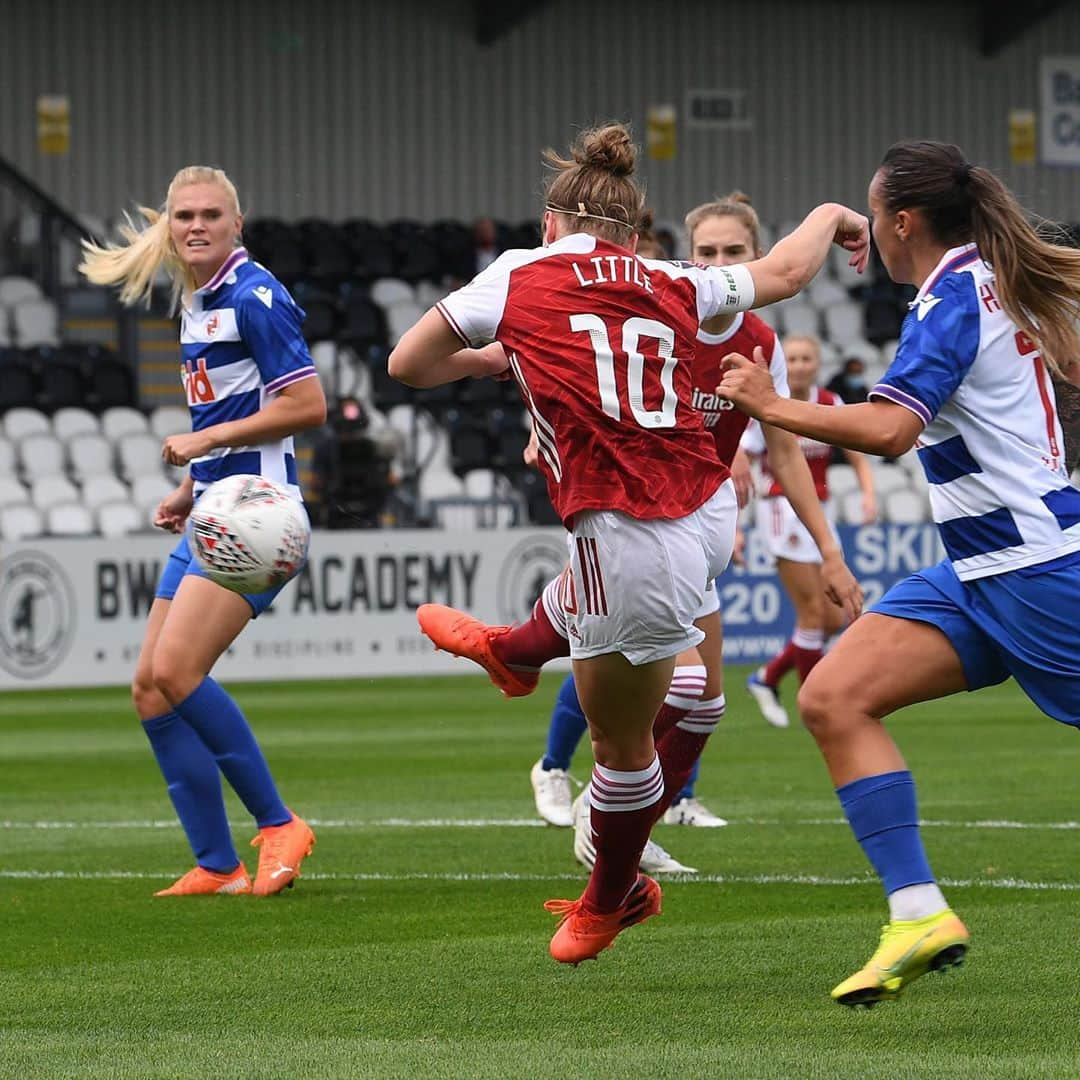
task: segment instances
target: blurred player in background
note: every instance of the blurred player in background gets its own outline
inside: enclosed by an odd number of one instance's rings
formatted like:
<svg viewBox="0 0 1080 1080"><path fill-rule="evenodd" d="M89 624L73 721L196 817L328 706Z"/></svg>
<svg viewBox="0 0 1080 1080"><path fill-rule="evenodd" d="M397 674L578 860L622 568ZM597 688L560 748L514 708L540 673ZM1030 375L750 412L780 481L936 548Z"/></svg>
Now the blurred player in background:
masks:
<svg viewBox="0 0 1080 1080"><path fill-rule="evenodd" d="M170 184L163 214L142 208L147 227L126 229L123 247L86 245L82 271L94 284L121 285L120 300L131 305L150 297L156 273L163 268L172 279L174 307L181 307L182 377L192 417L192 432L166 438L162 456L169 465L192 467L183 482L159 505L154 524L180 534L196 499L213 481L238 473L259 474L289 487L299 502L292 434L324 423L326 402L301 330L304 314L271 273L250 260L241 243L242 217L235 187L221 170L195 166L180 170ZM247 623L268 607L280 589L256 595L238 595L204 577L183 535L168 559L151 608L133 683L134 702L195 857L196 866L158 896L250 893L269 895L291 884L315 841L309 826L284 806L255 736L237 704L208 673ZM254 886L232 842L218 769L256 820L260 855Z"/></svg>
<svg viewBox="0 0 1080 1080"><path fill-rule="evenodd" d="M782 394L787 372L783 350L773 329L752 312L732 315L721 314L701 323L696 339L692 404L702 411L720 461L731 468L735 478L740 442L749 418L715 394L723 357L730 351L751 353L759 344L764 349L774 381ZM659 727L654 727L654 738L662 737L666 726L685 721L696 725L702 746L726 710L722 676L722 627L717 589L710 587L694 624L706 635L703 643L679 656ZM550 823L575 825L575 855L588 866L591 854L586 798L581 798L573 809L567 770L586 724L571 675L558 693L549 729L546 752L530 773L538 813ZM852 615L859 613L859 588L844 563L817 495L811 474L795 437L780 429L764 429L776 471L809 535L829 554L825 575L829 587ZM698 206L686 215L686 230L692 261L706 265L737 265L762 257L759 217L745 195L735 191L724 198ZM727 822L713 813L694 795L701 762L697 757L686 780L662 819L665 823L717 828ZM648 872L682 872L690 870L651 840L642 854L642 869ZM748 485L739 496L740 506L745 504ZM749 479L749 468L744 459L742 470Z"/></svg>
<svg viewBox="0 0 1080 1080"><path fill-rule="evenodd" d="M798 441L810 469L817 498L827 516L829 539L825 548L807 529L787 494L788 486L776 472L774 456L759 424L751 424L742 441L743 448L760 462L765 490L756 507L757 534L764 538L781 583L795 606L796 624L791 638L780 652L748 678L746 686L765 719L775 727L787 727L790 720L777 692L781 678L795 668L801 684L822 655L826 640L844 625L844 612L826 599L827 561L842 556L829 499L827 472L834 449L825 443L803 438ZM810 335L791 335L785 339L786 385L793 399L824 405L844 405L836 395L815 385L820 368L820 342ZM863 454L847 449L845 453L855 470L862 496L862 523L873 523L877 513L872 469Z"/></svg>
<svg viewBox="0 0 1080 1080"><path fill-rule="evenodd" d="M596 860L584 895L576 901L549 901L548 908L563 917L550 945L553 957L572 964L597 955L625 928L660 912L660 887L637 868L652 825L681 787L700 749L700 734L676 725L655 745L652 726L671 684L676 656L705 636L693 624L709 580L724 569L733 548L736 502L728 471L718 460L700 412L691 408L693 348L701 320L775 301L801 289L819 269L834 238L852 251L852 262L863 268L869 247L865 218L835 204L821 207L764 259L741 267L705 267L639 260L633 255L645 198L633 179L636 151L624 126L612 125L582 134L568 159L547 155L555 171L547 190L542 249L506 252L471 283L442 301L405 334L390 356L390 373L418 388L511 369L533 418L552 503L567 526L573 576L565 576L561 607L566 612L576 682L590 726L596 763L589 796ZM429 636L457 638L464 617L450 609L427 605L417 615Z"/></svg>
<svg viewBox="0 0 1080 1080"><path fill-rule="evenodd" d="M756 417L815 440L894 457L916 446L930 485L931 507L948 557L894 586L873 609L850 627L807 679L799 695L799 710L821 749L853 833L883 882L891 917L867 966L833 988L832 997L846 1005L868 1005L895 997L916 977L963 961L969 932L946 904L923 849L913 777L881 720L906 705L1002 682L1012 674L1038 708L1063 723L1080 727L1080 492L1069 484L1050 373L1080 383L1080 252L1049 242L1036 233L1014 196L989 170L970 164L957 146L926 141L899 143L888 149L868 188L874 239L891 279L917 286L895 359L865 403L840 409L777 397L766 374L743 356L730 356L720 390Z"/></svg>

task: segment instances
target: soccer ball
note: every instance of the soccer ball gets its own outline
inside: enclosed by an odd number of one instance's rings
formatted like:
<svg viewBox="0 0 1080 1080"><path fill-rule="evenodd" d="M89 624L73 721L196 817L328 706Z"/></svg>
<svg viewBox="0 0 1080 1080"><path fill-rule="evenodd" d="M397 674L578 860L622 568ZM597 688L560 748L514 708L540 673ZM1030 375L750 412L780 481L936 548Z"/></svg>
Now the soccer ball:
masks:
<svg viewBox="0 0 1080 1080"><path fill-rule="evenodd" d="M305 562L310 538L310 526L305 510L283 486L260 476L240 474L228 477L214 483L201 495L190 514L188 526L189 543L196 561L210 580L237 593L261 593L282 585L298 572Z"/></svg>

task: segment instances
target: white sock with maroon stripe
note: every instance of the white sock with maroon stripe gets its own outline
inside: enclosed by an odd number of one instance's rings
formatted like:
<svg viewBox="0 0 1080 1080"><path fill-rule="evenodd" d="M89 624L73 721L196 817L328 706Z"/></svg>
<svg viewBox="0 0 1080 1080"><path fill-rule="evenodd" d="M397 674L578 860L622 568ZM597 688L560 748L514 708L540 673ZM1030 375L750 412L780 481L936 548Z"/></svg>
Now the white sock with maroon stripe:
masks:
<svg viewBox="0 0 1080 1080"><path fill-rule="evenodd" d="M570 579L569 568L547 583L543 590L540 598L545 612L552 627L561 637L568 640L568 635L565 606L565 593Z"/></svg>
<svg viewBox="0 0 1080 1080"><path fill-rule="evenodd" d="M653 728L654 742L662 739L675 724L697 706L705 689L707 676L706 668L701 665L680 665L675 668L669 690L655 719Z"/></svg>
<svg viewBox="0 0 1080 1080"><path fill-rule="evenodd" d="M622 771L595 764L588 793L592 837L596 852L596 861L582 900L587 908L596 913L606 914L616 910L623 902L637 880L639 860L656 816L656 807L664 791L664 779L658 756L644 770Z"/></svg>

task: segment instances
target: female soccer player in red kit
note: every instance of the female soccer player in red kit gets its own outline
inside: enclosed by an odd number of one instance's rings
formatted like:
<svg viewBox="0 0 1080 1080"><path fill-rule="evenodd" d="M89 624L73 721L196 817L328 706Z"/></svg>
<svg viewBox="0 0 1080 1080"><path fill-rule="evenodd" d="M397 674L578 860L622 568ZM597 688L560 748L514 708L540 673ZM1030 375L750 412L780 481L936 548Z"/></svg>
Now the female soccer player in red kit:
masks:
<svg viewBox="0 0 1080 1080"><path fill-rule="evenodd" d="M690 367L698 325L706 317L767 304L796 293L817 273L833 240L852 251L852 262L862 269L868 255L868 224L863 216L835 204L820 206L764 259L739 267L705 267L639 260L634 254L644 199L632 176L637 152L625 127L612 125L582 134L569 159L546 155L555 171L547 190L542 249L507 251L467 286L441 301L403 337L389 358L390 374L416 387L429 387L467 376L512 372L532 416L552 503L567 526L572 573L564 596L575 676L589 724L596 762L589 793L597 859L584 894L577 901L550 901L548 909L564 916L550 944L555 959L573 964L595 956L625 928L660 912L660 887L638 871L638 860L671 778L664 768L682 733L677 727L654 746L651 727L670 685L677 654L703 639L693 624L708 581L725 568L733 545L736 508L734 489L692 399Z"/></svg>

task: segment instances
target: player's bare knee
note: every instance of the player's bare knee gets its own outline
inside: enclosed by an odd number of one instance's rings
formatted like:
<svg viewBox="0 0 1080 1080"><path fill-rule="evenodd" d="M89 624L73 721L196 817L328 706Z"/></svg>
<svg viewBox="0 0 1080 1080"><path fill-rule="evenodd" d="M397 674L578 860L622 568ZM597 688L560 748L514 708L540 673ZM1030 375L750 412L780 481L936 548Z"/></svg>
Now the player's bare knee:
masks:
<svg viewBox="0 0 1080 1080"><path fill-rule="evenodd" d="M835 688L826 680L818 678L812 672L800 689L797 698L797 706L804 725L815 738L825 735L837 722L841 714L841 699Z"/></svg>
<svg viewBox="0 0 1080 1080"><path fill-rule="evenodd" d="M190 666L170 656L159 656L155 654L153 661L153 687L170 704L174 706L185 699L196 687L202 678L202 673L191 670Z"/></svg>

